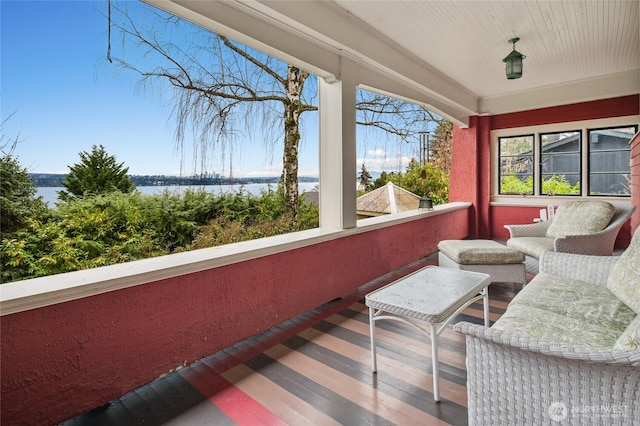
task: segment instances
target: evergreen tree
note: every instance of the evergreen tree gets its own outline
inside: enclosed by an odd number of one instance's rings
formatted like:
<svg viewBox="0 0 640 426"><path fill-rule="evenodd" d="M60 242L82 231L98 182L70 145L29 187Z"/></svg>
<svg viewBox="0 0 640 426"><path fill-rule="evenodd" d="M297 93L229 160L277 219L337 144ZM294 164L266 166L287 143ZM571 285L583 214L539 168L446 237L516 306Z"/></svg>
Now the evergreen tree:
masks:
<svg viewBox="0 0 640 426"><path fill-rule="evenodd" d="M394 174L393 173L389 174L388 175L386 171L382 171L379 177L374 181L372 189L376 189L381 187L385 185L389 182L390 176Z"/></svg>
<svg viewBox="0 0 640 426"><path fill-rule="evenodd" d="M371 175L366 168L364 161L361 168L360 178L359 182L360 182L361 189L366 192L367 191L369 191L372 187L372 177Z"/></svg>
<svg viewBox="0 0 640 426"><path fill-rule="evenodd" d="M59 191L59 198L64 201L69 201L70 199L118 191L124 193L130 193L135 189L135 185L131 181L127 175L128 167L124 167L124 163L117 163L115 156L109 155L101 144L98 148L94 144L91 153L83 152L79 153L81 162L69 167L70 171L63 184L67 191Z"/></svg>
<svg viewBox="0 0 640 426"><path fill-rule="evenodd" d="M430 163L436 167L449 174L451 161L452 140L453 136L453 124L446 120L440 120L433 136L432 134L430 143L431 155Z"/></svg>
<svg viewBox="0 0 640 426"><path fill-rule="evenodd" d="M32 181L28 174L27 170L20 165L18 160L10 154L5 154L0 159L0 240L8 238L15 232L25 226L29 218L38 218L44 215L47 211L46 204L42 201L42 197L36 197L37 188L32 185Z"/></svg>

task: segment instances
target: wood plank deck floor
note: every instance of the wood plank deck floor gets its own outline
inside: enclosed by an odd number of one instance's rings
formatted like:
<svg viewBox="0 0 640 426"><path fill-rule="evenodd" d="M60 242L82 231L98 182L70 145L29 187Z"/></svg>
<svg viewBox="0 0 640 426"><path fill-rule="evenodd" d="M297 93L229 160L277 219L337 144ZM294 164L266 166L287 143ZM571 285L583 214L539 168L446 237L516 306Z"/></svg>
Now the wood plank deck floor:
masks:
<svg viewBox="0 0 640 426"><path fill-rule="evenodd" d="M428 339L402 323L383 321L376 325L378 344L378 374L371 373L368 308L362 303L365 294L412 271L437 262L430 256L375 280L361 287L357 293L343 299L339 299L306 313L131 392L103 407L64 422L63 426L107 425L374 425L467 425L466 369L464 337L448 327L439 339L441 403L435 403L432 396L431 351ZM520 285L494 284L490 286L490 319L494 322L504 311L507 304L518 291ZM482 323L482 303L478 302L465 310L454 322L462 320Z"/></svg>

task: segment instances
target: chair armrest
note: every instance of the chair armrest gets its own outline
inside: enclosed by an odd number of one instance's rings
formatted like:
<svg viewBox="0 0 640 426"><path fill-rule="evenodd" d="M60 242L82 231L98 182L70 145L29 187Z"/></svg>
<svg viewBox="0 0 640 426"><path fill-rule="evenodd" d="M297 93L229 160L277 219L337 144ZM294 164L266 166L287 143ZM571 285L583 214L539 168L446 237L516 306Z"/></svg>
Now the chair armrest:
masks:
<svg viewBox="0 0 640 426"><path fill-rule="evenodd" d="M543 221L536 223L529 224L511 225L503 225L510 233L510 238L523 237L546 237L546 232L551 222L549 221Z"/></svg>
<svg viewBox="0 0 640 426"><path fill-rule="evenodd" d="M635 206L621 205L617 205L614 216L606 228L596 233L585 235L559 236L554 241L554 251L582 254L604 256L610 256L613 252L616 239L620 229L635 210Z"/></svg>
<svg viewBox="0 0 640 426"><path fill-rule="evenodd" d="M575 279L600 285L606 285L607 280L612 268L619 258L619 256L594 256L566 253L546 251L541 256L539 260L539 265L540 273L545 273L571 279Z"/></svg>
<svg viewBox="0 0 640 426"><path fill-rule="evenodd" d="M619 228L609 228L596 233L585 235L577 235L559 236L554 239L554 247L555 251L560 252L591 255L602 256L609 256L612 254Z"/></svg>

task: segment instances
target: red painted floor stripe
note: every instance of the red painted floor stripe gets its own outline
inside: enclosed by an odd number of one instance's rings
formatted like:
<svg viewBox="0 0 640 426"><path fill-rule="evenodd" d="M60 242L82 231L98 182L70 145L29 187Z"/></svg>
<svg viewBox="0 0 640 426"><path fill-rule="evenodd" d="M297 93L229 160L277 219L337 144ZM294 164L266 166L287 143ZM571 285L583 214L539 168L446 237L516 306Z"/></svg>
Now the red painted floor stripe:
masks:
<svg viewBox="0 0 640 426"><path fill-rule="evenodd" d="M189 368L179 372L187 381L204 395L239 426L252 426L257 425L272 426L287 425L282 420L255 400L235 386L235 385L205 366L193 366Z"/></svg>

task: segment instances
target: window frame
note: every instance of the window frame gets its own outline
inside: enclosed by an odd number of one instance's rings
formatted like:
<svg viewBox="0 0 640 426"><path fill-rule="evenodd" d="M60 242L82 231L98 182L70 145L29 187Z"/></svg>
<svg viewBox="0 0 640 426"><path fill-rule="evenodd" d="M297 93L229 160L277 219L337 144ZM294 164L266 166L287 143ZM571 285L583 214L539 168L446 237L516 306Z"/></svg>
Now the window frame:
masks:
<svg viewBox="0 0 640 426"><path fill-rule="evenodd" d="M522 134L505 136L501 136L497 138L498 160L497 166L498 170L498 194L503 195L515 195L508 193L501 193L502 179L502 163L501 144L501 140L510 138L512 139L519 138L523 138L532 137L532 159L533 163L531 172L534 180L532 189L532 193L527 195L535 195L535 172L536 145L536 135L533 133L528 133L526 134Z"/></svg>
<svg viewBox="0 0 640 426"><path fill-rule="evenodd" d="M591 132L594 132L602 130L613 130L625 128L633 128L634 130L629 140L629 143L638 132L640 127L639 123L629 125L607 126L594 128L590 127L586 129L586 145L589 151L587 154L587 160L591 155L590 145L591 143ZM591 167L591 162L587 161L587 169L586 174L588 178L587 184L588 186L586 189L588 196L593 197L606 197L627 198L631 196L631 193L627 194L604 193L598 194L592 194L592 187L591 176L592 172ZM612 150L608 150L608 152L612 152ZM631 169L630 164L629 165L629 169ZM629 176L631 171L629 170ZM630 151L630 144L629 149Z"/></svg>
<svg viewBox="0 0 640 426"><path fill-rule="evenodd" d="M540 153L539 160L537 164L534 163L534 170L538 170L538 183L537 192L534 188L534 194L547 196L550 195L556 195L576 197L582 195L584 185L583 166L584 160L583 162L584 144L583 129L579 129L577 130L566 130L547 132L541 132L537 133L534 139L534 144L537 146ZM576 133L579 141L578 160L578 181L580 184L580 192L577 194L564 193L566 194L550 194L543 192L544 179L543 178L543 156L548 155L551 157L562 155L560 154L544 154L543 149L543 137L550 135L561 134L563 133ZM552 176L557 175L554 172ZM544 173L548 175L550 173Z"/></svg>
<svg viewBox="0 0 640 426"><path fill-rule="evenodd" d="M610 194L596 195L589 194L589 153L589 131L605 129L632 127L640 130L640 115L626 116L592 120L553 123L528 126L505 128L490 131L491 155L491 190L490 203L504 203L516 205L524 205L529 204L531 199L538 200L539 204L548 204L549 195L541 193L540 159L540 134L580 131L581 136L581 161L580 178L581 186L579 195L555 195L554 198L558 199L593 198L617 200L629 200L631 195L614 195ZM516 137L534 134L534 191L533 195L525 194L500 194L500 153L499 144L500 138L511 137Z"/></svg>

